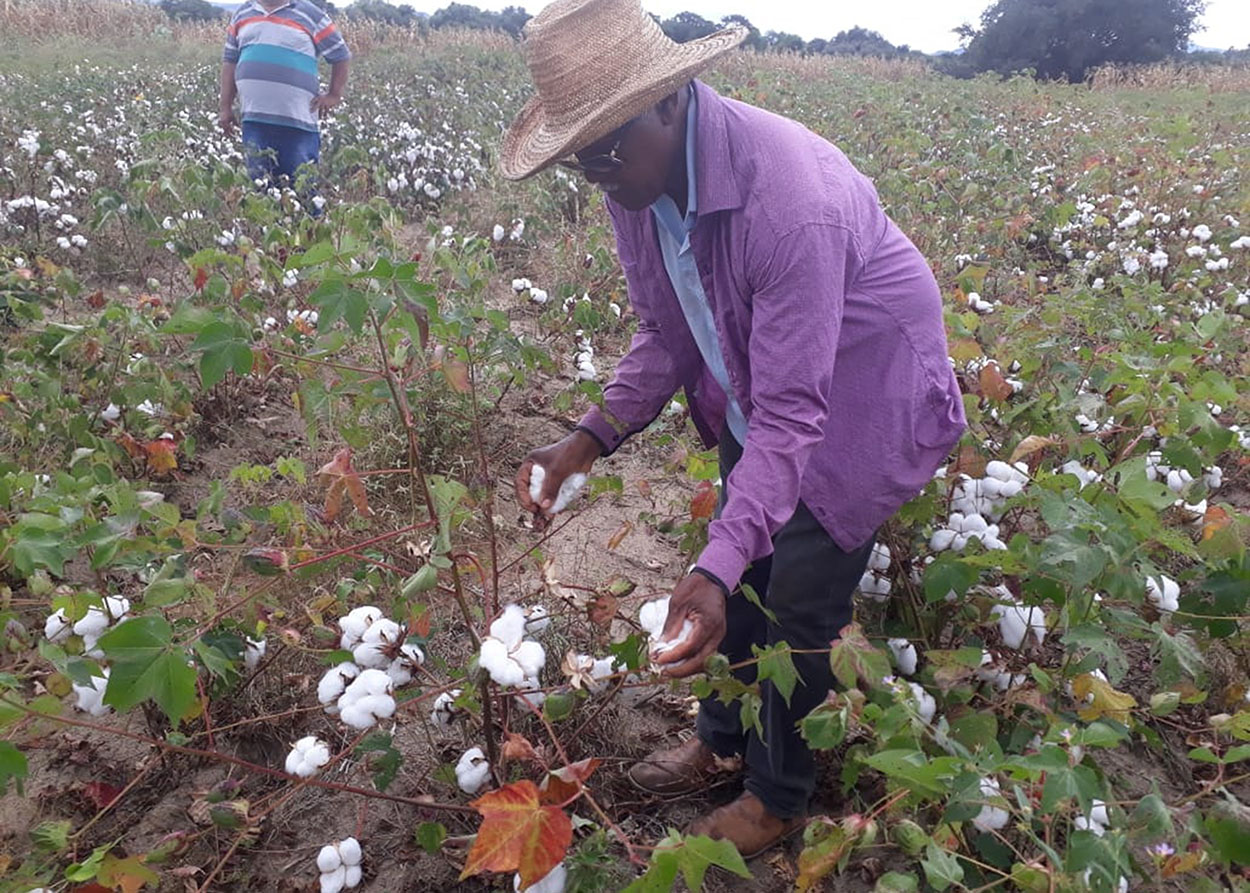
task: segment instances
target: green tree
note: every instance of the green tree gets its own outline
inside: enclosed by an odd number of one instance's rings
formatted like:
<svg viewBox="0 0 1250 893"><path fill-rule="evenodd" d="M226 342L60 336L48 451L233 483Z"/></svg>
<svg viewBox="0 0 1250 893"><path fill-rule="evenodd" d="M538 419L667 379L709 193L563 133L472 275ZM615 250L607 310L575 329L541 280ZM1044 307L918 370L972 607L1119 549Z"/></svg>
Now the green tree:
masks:
<svg viewBox="0 0 1250 893"><path fill-rule="evenodd" d="M661 25L662 30L673 40L679 44L710 35L718 29L716 24L696 14L688 12L681 12L663 21Z"/></svg>
<svg viewBox="0 0 1250 893"><path fill-rule="evenodd" d="M906 50L891 43L878 32L857 26L840 32L826 44L822 52L838 55L873 56L891 58L906 54ZM810 44L809 51L816 52Z"/></svg>
<svg viewBox="0 0 1250 893"><path fill-rule="evenodd" d="M767 47L763 37L760 32L745 16L736 14L723 17L719 26L723 28L738 26L745 28L749 34L742 44L743 48L748 48L763 52Z"/></svg>
<svg viewBox="0 0 1250 893"><path fill-rule="evenodd" d="M160 7L172 20L188 22L199 21L215 21L223 18L227 15L224 10L204 0L161 0Z"/></svg>
<svg viewBox="0 0 1250 893"><path fill-rule="evenodd" d="M1032 68L1040 78L1081 81L1092 68L1107 63L1151 63L1184 53L1206 0L998 0L983 13L979 30L964 25L956 31L968 42L961 64L977 72L994 71L1005 74Z"/></svg>
<svg viewBox="0 0 1250 893"><path fill-rule="evenodd" d="M781 52L803 52L806 47L804 40L798 35L786 32L770 31L764 35L765 44L769 50Z"/></svg>

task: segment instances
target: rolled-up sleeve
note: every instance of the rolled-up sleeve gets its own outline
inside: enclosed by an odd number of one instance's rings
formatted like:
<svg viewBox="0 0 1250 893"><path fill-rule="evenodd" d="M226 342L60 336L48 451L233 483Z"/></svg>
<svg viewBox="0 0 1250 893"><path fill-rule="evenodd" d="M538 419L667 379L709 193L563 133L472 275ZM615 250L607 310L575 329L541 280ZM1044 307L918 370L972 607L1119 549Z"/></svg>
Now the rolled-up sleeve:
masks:
<svg viewBox="0 0 1250 893"><path fill-rule="evenodd" d="M331 64L349 60L352 56L340 30L328 16L322 15L317 23L313 39L317 54L327 62Z"/></svg>
<svg viewBox="0 0 1250 893"><path fill-rule="evenodd" d="M845 226L829 223L807 223L770 239L771 254L758 249L759 261L747 263L751 273L751 325L748 350L751 377L748 431L741 457L728 478L728 497L720 517L709 526L709 542L696 563L733 590L750 562L772 553L772 536L790 519L798 505L801 480L814 448L823 440L846 292L862 264L856 239ZM860 424L863 420L845 420L845 424Z"/></svg>

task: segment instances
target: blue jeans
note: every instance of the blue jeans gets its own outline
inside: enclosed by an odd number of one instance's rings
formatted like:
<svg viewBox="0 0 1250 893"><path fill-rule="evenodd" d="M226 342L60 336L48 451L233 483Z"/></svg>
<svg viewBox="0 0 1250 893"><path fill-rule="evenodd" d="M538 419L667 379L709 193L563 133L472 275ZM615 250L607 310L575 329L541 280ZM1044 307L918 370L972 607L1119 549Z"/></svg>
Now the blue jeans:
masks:
<svg viewBox="0 0 1250 893"><path fill-rule="evenodd" d="M320 137L318 132L280 125L249 121L244 121L241 127L248 173L254 180L261 179L277 182L282 176L294 184L298 170L305 163L316 164L319 160Z"/></svg>
<svg viewBox="0 0 1250 893"><path fill-rule="evenodd" d="M718 649L732 664L753 660L752 645L765 646L785 641L794 649L826 649L853 616L852 595L867 565L875 537L851 552L841 550L801 500L792 518L773 536L774 554L754 561L743 576L777 618L774 624L738 591L726 601L727 632ZM753 729L748 735L741 724L737 701L727 707L714 696L701 701L696 723L698 737L719 756L744 755L746 767L745 788L758 797L771 814L784 819L805 814L816 784L814 759L796 724L824 700L834 683L828 654L794 654L792 660L800 678L788 704L770 680L760 684L762 739ZM720 439L720 470L724 482L743 451L726 427ZM755 683L756 667L752 663L733 672L745 684ZM727 496L723 488L717 516Z"/></svg>

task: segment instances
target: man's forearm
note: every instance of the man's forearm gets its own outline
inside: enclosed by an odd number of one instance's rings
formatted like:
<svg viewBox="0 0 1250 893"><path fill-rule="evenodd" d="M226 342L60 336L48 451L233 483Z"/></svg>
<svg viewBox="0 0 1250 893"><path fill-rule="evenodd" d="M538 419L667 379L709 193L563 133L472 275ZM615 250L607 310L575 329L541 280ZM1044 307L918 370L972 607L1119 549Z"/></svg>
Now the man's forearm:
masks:
<svg viewBox="0 0 1250 893"><path fill-rule="evenodd" d="M220 79L220 109L225 110L231 109L237 94L237 88L235 78L236 63L223 62L221 70Z"/></svg>
<svg viewBox="0 0 1250 893"><path fill-rule="evenodd" d="M331 79L328 94L337 99L341 99L343 94L348 77L349 69L349 60L345 60L335 63L331 67Z"/></svg>

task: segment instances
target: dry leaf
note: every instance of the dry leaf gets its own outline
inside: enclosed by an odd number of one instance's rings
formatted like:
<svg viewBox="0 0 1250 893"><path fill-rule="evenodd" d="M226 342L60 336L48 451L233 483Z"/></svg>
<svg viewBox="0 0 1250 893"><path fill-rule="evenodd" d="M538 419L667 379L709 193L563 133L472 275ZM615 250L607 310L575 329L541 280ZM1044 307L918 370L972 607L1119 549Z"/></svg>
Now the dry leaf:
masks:
<svg viewBox="0 0 1250 893"><path fill-rule="evenodd" d="M562 861L572 840L572 823L562 809L540 803L538 788L527 779L501 787L479 798L470 804L482 815L483 819L461 875L461 880L486 871L503 872L519 872L521 889L537 883Z"/></svg>
<svg viewBox="0 0 1250 893"><path fill-rule="evenodd" d="M1114 689L1110 683L1091 674L1086 673L1079 676L1072 683L1073 693L1076 699L1083 702L1091 693L1093 697L1088 704L1078 711L1080 718L1088 722L1107 716L1125 725L1129 723L1131 710L1137 706L1137 702L1131 695Z"/></svg>
<svg viewBox="0 0 1250 893"><path fill-rule="evenodd" d="M617 548L633 529L633 523L627 519L620 525L607 542L607 547L608 551L613 551Z"/></svg>
<svg viewBox="0 0 1250 893"><path fill-rule="evenodd" d="M509 732L504 740L501 751L504 760L537 761L537 756L531 743L523 736L514 732Z"/></svg>
<svg viewBox="0 0 1250 893"><path fill-rule="evenodd" d="M691 500L690 513L692 520L711 519L715 511L718 499L716 489L709 480L699 481L694 495Z"/></svg>
<svg viewBox="0 0 1250 893"><path fill-rule="evenodd" d="M1009 463L1013 464L1045 448L1059 443L1058 439L1036 435L1030 435L1022 440L1013 451L1009 459Z"/></svg>
<svg viewBox="0 0 1250 893"><path fill-rule="evenodd" d="M1014 392L1012 386L1007 382L996 363L988 363L981 370L979 374L979 388L982 395L991 400L998 402L1006 402Z"/></svg>
<svg viewBox="0 0 1250 893"><path fill-rule="evenodd" d="M331 522L340 514L344 494L346 494L358 512L365 517L371 515L364 484L352 466L352 449L348 446L338 451L330 462L320 468L317 474L318 481L328 487L324 512L326 522Z"/></svg>

